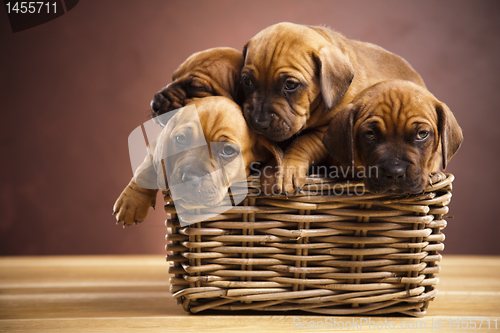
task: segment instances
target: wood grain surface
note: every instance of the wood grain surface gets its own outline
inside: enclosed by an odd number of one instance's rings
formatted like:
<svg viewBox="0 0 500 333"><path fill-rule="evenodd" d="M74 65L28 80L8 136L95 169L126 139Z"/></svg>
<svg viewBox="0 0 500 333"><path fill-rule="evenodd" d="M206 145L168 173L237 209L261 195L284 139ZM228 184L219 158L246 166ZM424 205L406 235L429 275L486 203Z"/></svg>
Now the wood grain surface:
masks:
<svg viewBox="0 0 500 333"><path fill-rule="evenodd" d="M260 332L314 331L315 327L327 331L352 330L353 324L362 331L389 332L406 327L415 332L498 331L500 315L500 257L444 255L438 288L439 294L431 304L425 318L397 317L340 317L312 315L302 312L267 313L246 311L239 314L233 312L188 314L176 303L169 292L167 264L163 255L149 256L69 256L47 257L0 257L0 332Z"/></svg>

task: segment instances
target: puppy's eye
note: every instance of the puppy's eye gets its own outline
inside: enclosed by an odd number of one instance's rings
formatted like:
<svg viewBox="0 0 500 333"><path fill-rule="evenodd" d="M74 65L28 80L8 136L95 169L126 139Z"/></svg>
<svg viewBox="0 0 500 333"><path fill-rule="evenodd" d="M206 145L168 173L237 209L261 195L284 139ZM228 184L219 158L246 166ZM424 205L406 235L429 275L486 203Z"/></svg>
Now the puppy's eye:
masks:
<svg viewBox="0 0 500 333"><path fill-rule="evenodd" d="M429 134L429 131L423 130L422 130L418 132L416 138L417 141L422 141L428 138Z"/></svg>
<svg viewBox="0 0 500 333"><path fill-rule="evenodd" d="M186 136L182 134L179 134L174 137L176 143L180 145L186 145L188 140Z"/></svg>
<svg viewBox="0 0 500 333"><path fill-rule="evenodd" d="M252 81L249 77L244 75L241 80L242 82L245 86L250 87L252 86Z"/></svg>
<svg viewBox="0 0 500 333"><path fill-rule="evenodd" d="M221 153L221 155L224 157L231 157L237 154L237 150L233 147L230 145L226 145L222 148Z"/></svg>
<svg viewBox="0 0 500 333"><path fill-rule="evenodd" d="M299 82L295 81L296 80L287 79L284 84L284 89L288 91L292 91L297 89L299 85Z"/></svg>
<svg viewBox="0 0 500 333"><path fill-rule="evenodd" d="M366 131L362 133L362 137L364 141L370 142L375 140L375 133L372 131Z"/></svg>

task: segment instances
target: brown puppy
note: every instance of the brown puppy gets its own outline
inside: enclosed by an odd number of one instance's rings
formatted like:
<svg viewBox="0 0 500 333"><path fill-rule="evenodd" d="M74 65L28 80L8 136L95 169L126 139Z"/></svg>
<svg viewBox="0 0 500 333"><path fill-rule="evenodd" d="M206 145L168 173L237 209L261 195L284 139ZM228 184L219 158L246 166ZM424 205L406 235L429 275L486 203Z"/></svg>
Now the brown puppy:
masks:
<svg viewBox="0 0 500 333"><path fill-rule="evenodd" d="M429 183L430 172L438 171L441 163L444 170L463 140L462 131L450 109L443 103L439 101L426 89L410 82L401 80L392 80L376 84L360 93L353 101L336 113L322 141L332 156L331 165L346 168L354 166L357 174L364 178L368 190L374 193L382 193L386 192L415 194L422 192Z"/></svg>
<svg viewBox="0 0 500 333"><path fill-rule="evenodd" d="M211 96L223 96L231 99L239 103L242 99L242 92L239 88L240 78L240 72L243 65L243 57L241 52L231 48L225 47L215 48L195 53L182 63L172 76L172 82L157 93L151 102L152 114L153 118L170 111L184 106L196 98Z"/></svg>
<svg viewBox="0 0 500 333"><path fill-rule="evenodd" d="M153 154L147 156L143 164L139 167L131 181L118 198L113 208L117 221L128 225L143 221L147 216L149 208L155 205L157 189L166 189L184 183L176 193L176 208L178 203L195 206L213 207L219 205L226 194L230 185L242 179L246 182L246 178L249 174L251 164L256 161L266 162L274 157L281 164L282 154L281 150L264 137L256 134L248 128L239 106L231 100L224 97L206 97L194 101L173 115L162 130L152 150ZM223 180L212 171L222 169L220 165L224 166ZM241 155L243 163L232 163L237 155ZM169 175L166 181L163 169Z"/></svg>
<svg viewBox="0 0 500 333"><path fill-rule="evenodd" d="M280 171L271 175L262 173L263 189L270 194L272 186L276 186L273 191L293 192L303 186L308 168L312 162L320 163L329 155L322 143L323 134L334 113L344 105L348 103L362 90L380 81L397 78L408 80L424 86L422 79L404 59L372 44L351 40L332 30L322 27L312 27L288 23L280 23L264 29L249 41L244 48L243 53L245 60L242 72L242 85L245 95L243 110L246 120L253 130L276 142L283 142L287 147L285 151L284 163Z"/></svg>

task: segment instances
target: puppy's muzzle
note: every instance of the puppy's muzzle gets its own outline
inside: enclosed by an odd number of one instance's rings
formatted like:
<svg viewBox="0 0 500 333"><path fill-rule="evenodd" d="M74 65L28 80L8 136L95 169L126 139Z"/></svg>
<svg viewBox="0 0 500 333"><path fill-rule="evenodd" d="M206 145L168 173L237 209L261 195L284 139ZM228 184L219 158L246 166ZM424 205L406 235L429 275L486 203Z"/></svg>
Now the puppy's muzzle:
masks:
<svg viewBox="0 0 500 333"><path fill-rule="evenodd" d="M185 106L187 96L183 89L178 83L175 82L170 84L154 95L153 99L150 103L152 117L153 119L160 115L179 108Z"/></svg>
<svg viewBox="0 0 500 333"><path fill-rule="evenodd" d="M413 176L408 175L410 163L405 161L391 159L380 163L377 166L376 174L371 174L367 180L367 184L368 188L371 192L378 193L392 192L397 193L413 193L417 192L416 185L412 180Z"/></svg>
<svg viewBox="0 0 500 333"><path fill-rule="evenodd" d="M213 207L218 205L224 197L226 190L225 184L218 179L217 174L212 173L204 167L197 165L196 161L192 161L192 165L186 165L178 168L174 173L169 181L175 186L175 199L182 199L183 201L201 205L207 207Z"/></svg>
<svg viewBox="0 0 500 333"><path fill-rule="evenodd" d="M160 92L155 94L150 104L150 105L152 109L153 115L158 115L158 114L163 107L166 101L167 101L165 97L164 97Z"/></svg>
<svg viewBox="0 0 500 333"><path fill-rule="evenodd" d="M181 174L181 181L185 184L187 195L188 196L194 196L198 195L203 191L207 190L203 188L203 176L208 176L206 175L195 174L193 173L188 171ZM205 198L209 200L211 199L210 195L210 191L206 193L209 197Z"/></svg>
<svg viewBox="0 0 500 333"><path fill-rule="evenodd" d="M251 115L250 119L251 117L250 125L254 131L260 134L264 133L270 128L272 120L277 117L276 114L263 111L255 110L255 108Z"/></svg>
<svg viewBox="0 0 500 333"><path fill-rule="evenodd" d="M248 124L255 133L261 134L267 137L268 139L279 142L284 140L289 137L290 126L275 112L269 109L253 108L255 109L244 109L244 114Z"/></svg>
<svg viewBox="0 0 500 333"><path fill-rule="evenodd" d="M389 184L396 184L405 180L406 174L407 166L402 164L398 162L387 162L380 166L380 171L382 179Z"/></svg>

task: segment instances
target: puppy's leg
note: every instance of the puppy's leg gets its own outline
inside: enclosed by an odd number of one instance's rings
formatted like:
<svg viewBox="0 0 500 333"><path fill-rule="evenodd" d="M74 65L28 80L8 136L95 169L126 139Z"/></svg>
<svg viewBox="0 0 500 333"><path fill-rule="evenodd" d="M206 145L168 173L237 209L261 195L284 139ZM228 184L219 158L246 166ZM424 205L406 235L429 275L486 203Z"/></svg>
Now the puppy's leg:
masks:
<svg viewBox="0 0 500 333"><path fill-rule="evenodd" d="M328 153L322 142L324 132L321 127L314 131L298 137L297 141L293 142L285 151L283 163L282 177L276 179L278 188L282 188L285 193L293 193L303 187L305 183L308 169L314 161L315 165L321 163L328 157Z"/></svg>
<svg viewBox="0 0 500 333"><path fill-rule="evenodd" d="M275 160L271 160L264 166L261 169L260 179L262 192L267 195L278 195L282 193L281 180L283 176L282 170L282 166L277 164L279 163Z"/></svg>
<svg viewBox="0 0 500 333"><path fill-rule="evenodd" d="M143 163L137 169L134 176L128 185L123 191L115 203L113 209L113 214L116 214L116 218L117 222L122 222L126 225L129 225L144 221L147 217L149 208L154 207L156 203L157 185L157 179L152 160L152 155L147 155Z"/></svg>
<svg viewBox="0 0 500 333"><path fill-rule="evenodd" d="M117 222L123 222L126 226L144 221L148 214L149 207L155 207L157 190L144 189L137 185L133 178L128 185L123 191L115 203L113 209L114 215L115 213Z"/></svg>

